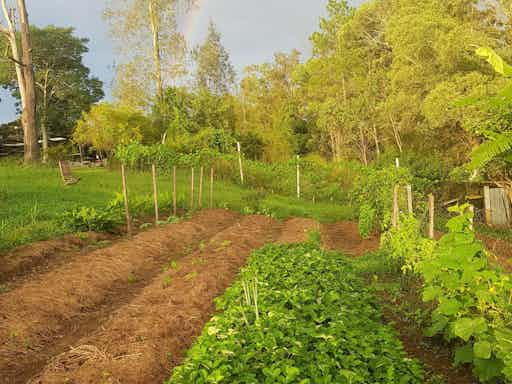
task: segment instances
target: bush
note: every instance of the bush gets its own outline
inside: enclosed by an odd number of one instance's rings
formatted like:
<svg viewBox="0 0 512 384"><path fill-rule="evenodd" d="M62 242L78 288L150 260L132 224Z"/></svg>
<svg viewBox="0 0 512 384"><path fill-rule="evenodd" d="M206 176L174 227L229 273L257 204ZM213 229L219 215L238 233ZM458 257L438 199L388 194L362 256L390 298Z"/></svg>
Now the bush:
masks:
<svg viewBox="0 0 512 384"><path fill-rule="evenodd" d="M68 229L72 231L79 232L93 231L100 232L110 232L114 230L122 223L121 214L119 211L110 209L101 210L97 210L94 208L82 207L80 208L76 208L63 214L62 217L62 224Z"/></svg>
<svg viewBox="0 0 512 384"><path fill-rule="evenodd" d="M375 227L375 218L376 214L375 209L368 204L364 204L360 206L359 221L359 227L358 225L360 235L367 240Z"/></svg>

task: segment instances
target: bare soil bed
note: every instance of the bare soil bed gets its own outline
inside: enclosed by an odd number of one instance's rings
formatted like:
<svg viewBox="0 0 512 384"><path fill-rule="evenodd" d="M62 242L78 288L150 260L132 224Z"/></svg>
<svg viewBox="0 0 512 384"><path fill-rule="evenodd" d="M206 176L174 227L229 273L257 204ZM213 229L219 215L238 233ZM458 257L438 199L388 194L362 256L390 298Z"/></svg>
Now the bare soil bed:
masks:
<svg viewBox="0 0 512 384"><path fill-rule="evenodd" d="M330 224L325 224L321 226L322 240L324 247L327 249L340 251L352 256L358 257L363 255L368 252L375 251L379 248L379 237L376 235L371 235L369 239L364 239L360 236L357 223L346 221Z"/></svg>
<svg viewBox="0 0 512 384"><path fill-rule="evenodd" d="M206 241L216 234L239 220L239 215L223 210L212 210L199 213L188 221L156 228L139 234L132 239L123 240L107 248L94 251L86 254L76 253L71 261L55 267L24 282L11 291L0 295L0 371L2 375L2 383L25 383L27 379L37 373L53 356L69 349L81 337L90 333L107 320L111 312L127 303L142 290L153 277L161 272L163 266L171 260L179 258L195 249L201 241Z"/></svg>
<svg viewBox="0 0 512 384"><path fill-rule="evenodd" d="M185 256L172 268L154 278L133 301L118 309L103 326L75 343L72 349L55 357L31 383L139 383L159 383L169 376L172 368L181 361L184 353L201 332L204 325L214 313L214 298L222 294L245 263L251 251L277 239L284 225L262 216L247 216L225 230L220 232L197 251Z"/></svg>
<svg viewBox="0 0 512 384"><path fill-rule="evenodd" d="M75 256L77 252L86 253L99 247L107 245L117 237L115 235L91 232L82 236L72 235L68 235L58 239L37 242L17 248L4 254L0 254L0 283L8 282L17 278L34 272L38 273L50 268L55 264L64 262Z"/></svg>

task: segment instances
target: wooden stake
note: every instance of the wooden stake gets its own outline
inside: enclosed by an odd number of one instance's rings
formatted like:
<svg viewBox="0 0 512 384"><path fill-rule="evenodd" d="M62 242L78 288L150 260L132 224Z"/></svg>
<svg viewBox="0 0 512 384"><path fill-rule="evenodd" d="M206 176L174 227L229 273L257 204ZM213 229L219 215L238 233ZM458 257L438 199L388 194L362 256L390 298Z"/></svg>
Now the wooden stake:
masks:
<svg viewBox="0 0 512 384"><path fill-rule="evenodd" d="M396 158L395 161L396 168L400 168L400 162L399 158Z"/></svg>
<svg viewBox="0 0 512 384"><path fill-rule="evenodd" d="M209 202L210 200L209 207L212 208L213 208L213 193L214 175L214 168L212 167L210 171L210 197Z"/></svg>
<svg viewBox="0 0 512 384"><path fill-rule="evenodd" d="M297 155L297 198L300 199L301 197L301 193L300 176L300 157L301 156Z"/></svg>
<svg viewBox="0 0 512 384"><path fill-rule="evenodd" d="M194 184L195 184L194 180L195 170L193 166L191 169L191 187L190 206L190 210L193 211L194 209Z"/></svg>
<svg viewBox="0 0 512 384"><path fill-rule="evenodd" d="M434 239L435 237L435 231L434 233L435 228L434 224L435 216L435 203L434 196L431 192L428 197L429 218L429 220L428 235L430 239Z"/></svg>
<svg viewBox="0 0 512 384"><path fill-rule="evenodd" d="M470 211L472 215L471 220L470 229L473 230L474 228L474 216L475 210L473 205L470 205L469 207L469 211Z"/></svg>
<svg viewBox="0 0 512 384"><path fill-rule="evenodd" d="M199 209L202 209L203 203L202 205L203 199L203 184L204 172L204 168L205 167L201 166L200 171L199 189L199 193L198 202Z"/></svg>
<svg viewBox="0 0 512 384"><path fill-rule="evenodd" d="M407 185L406 188L407 194L408 212L411 216L413 213L413 200L412 191L412 187L411 185Z"/></svg>
<svg viewBox="0 0 512 384"><path fill-rule="evenodd" d="M158 196L157 180L156 165L152 163L152 170L153 186L154 198L155 218L155 225L158 226L159 220Z"/></svg>
<svg viewBox="0 0 512 384"><path fill-rule="evenodd" d="M123 190L124 202L126 218L127 226L127 231L129 236L132 236L132 222L130 213L129 208L128 192L127 188L127 184L125 168L124 164L122 164L121 167L122 178Z"/></svg>
<svg viewBox="0 0 512 384"><path fill-rule="evenodd" d="M237 142L237 148L239 160L240 176L242 186L244 183L244 176L242 160L241 146L240 142Z"/></svg>
<svg viewBox="0 0 512 384"><path fill-rule="evenodd" d="M177 189L176 170L176 166L173 166L173 216L177 217Z"/></svg>
<svg viewBox="0 0 512 384"><path fill-rule="evenodd" d="M393 203L392 220L392 224L393 228L398 226L399 214L398 200L399 194L399 186L398 184L394 186L393 197Z"/></svg>
<svg viewBox="0 0 512 384"><path fill-rule="evenodd" d="M486 224L488 225L492 225L492 217L491 204L490 191L490 187L485 185L484 190L484 200L485 216Z"/></svg>

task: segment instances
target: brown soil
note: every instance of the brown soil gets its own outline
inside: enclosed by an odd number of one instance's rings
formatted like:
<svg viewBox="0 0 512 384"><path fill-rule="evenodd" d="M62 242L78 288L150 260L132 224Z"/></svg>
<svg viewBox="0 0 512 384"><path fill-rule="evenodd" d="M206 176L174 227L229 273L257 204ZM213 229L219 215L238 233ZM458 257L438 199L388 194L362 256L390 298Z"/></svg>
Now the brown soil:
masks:
<svg viewBox="0 0 512 384"><path fill-rule="evenodd" d="M308 238L308 234L312 231L320 229L319 223L315 221L310 219L300 218L292 218L283 223L283 226L281 234L277 240L278 243L298 243L306 241Z"/></svg>
<svg viewBox="0 0 512 384"><path fill-rule="evenodd" d="M482 241L483 241L486 247L492 254L492 261L493 261L502 267L507 271L512 273L512 243L506 240L496 239L482 235L476 235Z"/></svg>
<svg viewBox="0 0 512 384"><path fill-rule="evenodd" d="M376 251L379 247L379 238L377 235L373 235L368 239L361 238L358 228L357 223L346 221L333 224L324 224L321 229L322 235L322 242L327 249L341 251L353 256L359 257L370 251Z"/></svg>
<svg viewBox="0 0 512 384"><path fill-rule="evenodd" d="M249 216L243 218L240 222L219 233L200 250L181 259L176 268L161 274L145 287L135 299L112 314L111 319L93 333L77 342L79 346L54 358L31 383L45 384L52 383L124 383L158 383L169 377L172 367L181 362L184 353L201 332L204 325L214 312L213 299L223 293L230 284L252 250L277 239L283 225L263 216Z"/></svg>
<svg viewBox="0 0 512 384"><path fill-rule="evenodd" d="M96 250L87 254L76 253L72 260L19 285L15 289L0 296L0 370L4 384L23 383L47 363L49 358L66 350L79 338L91 332L107 319L110 313L130 301L161 269L165 263L195 249L200 241L205 240L234 223L239 216L224 210L212 210L199 213L189 221L157 228L136 235L133 239L121 241L108 248Z"/></svg>
<svg viewBox="0 0 512 384"><path fill-rule="evenodd" d="M90 232L82 236L72 235L68 235L59 239L37 242L17 248L4 254L0 254L0 282L11 281L16 278L36 271L40 272L45 270L57 263L63 262L76 254L77 252L86 253L99 247L107 245L112 240L116 238L115 235Z"/></svg>

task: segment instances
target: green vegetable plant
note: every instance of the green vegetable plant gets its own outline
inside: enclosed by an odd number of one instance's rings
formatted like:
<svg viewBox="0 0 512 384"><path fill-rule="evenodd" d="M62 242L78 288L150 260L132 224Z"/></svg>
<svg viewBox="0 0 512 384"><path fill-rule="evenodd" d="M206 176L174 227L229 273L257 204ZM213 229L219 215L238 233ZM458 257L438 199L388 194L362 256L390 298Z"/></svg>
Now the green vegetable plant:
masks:
<svg viewBox="0 0 512 384"><path fill-rule="evenodd" d="M446 224L449 232L439 241L432 258L428 258L419 262L418 269L424 281L423 297L424 301L436 303L436 307L432 314L432 325L426 330L429 336L440 334L457 345L455 360L457 364L468 363L473 364L475 373L482 382L498 383L512 382L512 286L509 275L491 267L488 261L488 255L482 243L476 239L472 226L472 215L467 204L450 210L458 215Z"/></svg>
<svg viewBox="0 0 512 384"><path fill-rule="evenodd" d="M248 266L242 270L240 277L216 303L220 312L206 325L202 334L188 353L182 365L175 369L167 384L240 383L263 383L271 384L288 383L311 384L423 383L423 371L417 361L407 358L394 332L381 322L381 316L372 293L358 276L350 260L339 254L326 252L320 249L317 235L313 234L307 243L295 245L269 245L253 253Z"/></svg>

